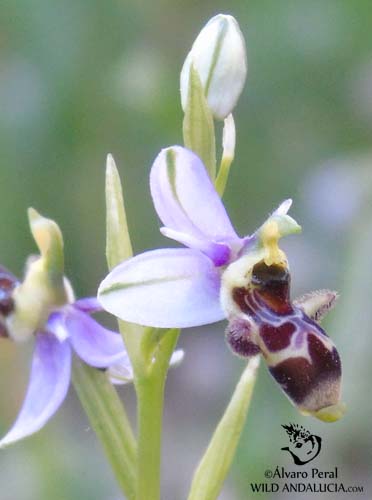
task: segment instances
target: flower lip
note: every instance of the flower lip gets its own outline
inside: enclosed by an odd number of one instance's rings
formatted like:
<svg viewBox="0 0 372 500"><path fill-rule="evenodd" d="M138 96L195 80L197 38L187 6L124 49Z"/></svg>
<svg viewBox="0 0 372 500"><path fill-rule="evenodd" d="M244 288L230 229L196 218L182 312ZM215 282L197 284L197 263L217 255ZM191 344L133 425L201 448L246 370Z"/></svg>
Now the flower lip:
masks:
<svg viewBox="0 0 372 500"><path fill-rule="evenodd" d="M324 421L334 421L341 418L344 406L340 403L341 381L341 361L335 345L315 320L321 318L325 312L329 310L335 300L336 294L329 291L324 291L308 295L293 304L290 300L290 275L286 265L267 265L264 259L258 261L251 266L251 272L245 275L245 281L240 281L240 286L231 287L232 297L229 312L229 325L227 329L226 339L233 352L241 356L249 357L255 353L255 347L260 350L264 357L270 372L285 394L301 413L312 415ZM311 317L307 316L306 312L310 313Z"/></svg>

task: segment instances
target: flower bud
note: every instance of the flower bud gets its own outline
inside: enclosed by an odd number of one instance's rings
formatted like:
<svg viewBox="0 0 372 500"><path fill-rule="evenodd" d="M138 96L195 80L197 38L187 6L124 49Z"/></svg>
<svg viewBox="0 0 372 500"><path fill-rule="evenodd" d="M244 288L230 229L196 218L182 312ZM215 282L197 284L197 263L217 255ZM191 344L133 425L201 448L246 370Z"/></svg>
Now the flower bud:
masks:
<svg viewBox="0 0 372 500"><path fill-rule="evenodd" d="M208 104L215 118L222 120L232 112L241 93L245 82L247 71L246 49L244 39L237 22L232 16L220 14L212 18L201 31L195 41L184 63L181 73L181 103L185 111L188 101L190 75L191 65L196 69L203 87Z"/></svg>

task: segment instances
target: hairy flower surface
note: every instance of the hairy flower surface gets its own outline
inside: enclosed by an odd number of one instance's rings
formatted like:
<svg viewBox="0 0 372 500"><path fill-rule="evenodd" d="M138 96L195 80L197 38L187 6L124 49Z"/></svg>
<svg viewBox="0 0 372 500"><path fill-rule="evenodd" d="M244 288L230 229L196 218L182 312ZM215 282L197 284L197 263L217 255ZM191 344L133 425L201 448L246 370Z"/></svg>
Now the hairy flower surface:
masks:
<svg viewBox="0 0 372 500"><path fill-rule="evenodd" d="M236 233L221 201L200 159L188 149L176 146L161 151L153 165L150 176L151 192L155 208L164 226L160 231L166 236L182 243L189 248L171 248L148 251L120 264L105 279L99 287L98 298L104 308L124 320L155 327L188 327L212 323L227 317L229 321L226 338L232 350L240 356L248 357L262 353L272 375L292 402L304 413L312 414L326 421L335 420L341 416L342 408L338 405L340 396L341 363L335 346L317 322L334 302L335 294L327 291L309 295L292 304L289 297L289 269L285 254L278 246L279 239L283 236L300 231L300 226L287 214L292 200L285 200L253 235L241 238Z"/></svg>

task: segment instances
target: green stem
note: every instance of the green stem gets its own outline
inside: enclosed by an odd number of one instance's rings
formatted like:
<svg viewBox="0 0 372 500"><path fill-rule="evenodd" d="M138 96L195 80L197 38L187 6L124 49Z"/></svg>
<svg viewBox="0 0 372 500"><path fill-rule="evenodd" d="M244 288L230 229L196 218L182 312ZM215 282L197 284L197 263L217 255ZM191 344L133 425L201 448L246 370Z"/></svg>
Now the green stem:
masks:
<svg viewBox="0 0 372 500"><path fill-rule="evenodd" d="M168 330L158 344L157 350L154 355L153 363L147 374L137 378L135 382L138 401L138 461L137 494L136 500L159 500L160 494L161 439L165 381L169 365L169 361L178 339L179 330Z"/></svg>
<svg viewBox="0 0 372 500"><path fill-rule="evenodd" d="M164 394L164 378L158 377L154 380L146 380L138 381L137 385L138 407L138 425L139 429L138 444L138 467L137 500L156 500L160 498L160 464L162 418Z"/></svg>
<svg viewBox="0 0 372 500"><path fill-rule="evenodd" d="M124 409L115 389L108 379L106 373L85 364L80 359L75 359L73 366L73 384L82 405L88 417L91 426L97 435L102 444L108 460L121 489L127 498L131 500L135 498L136 473L135 469L136 459L136 444L131 427Z"/></svg>

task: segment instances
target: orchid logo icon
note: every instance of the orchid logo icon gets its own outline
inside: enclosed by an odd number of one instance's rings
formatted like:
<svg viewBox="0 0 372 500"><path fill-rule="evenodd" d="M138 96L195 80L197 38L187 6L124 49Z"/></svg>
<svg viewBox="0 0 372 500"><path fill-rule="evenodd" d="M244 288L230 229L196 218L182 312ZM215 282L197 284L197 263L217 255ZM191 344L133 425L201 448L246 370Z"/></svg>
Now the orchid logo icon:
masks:
<svg viewBox="0 0 372 500"><path fill-rule="evenodd" d="M321 450L321 445L322 439L318 436L312 434L302 426L290 423L289 425L281 425L286 431L289 437L290 445L281 449L289 452L292 457L295 464L300 466L308 463L316 458L319 454Z"/></svg>

